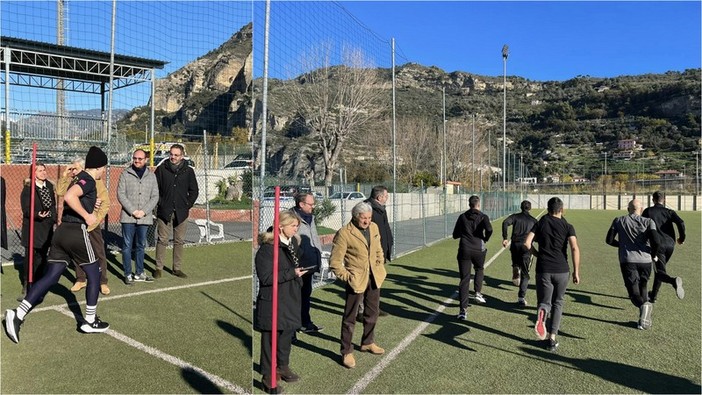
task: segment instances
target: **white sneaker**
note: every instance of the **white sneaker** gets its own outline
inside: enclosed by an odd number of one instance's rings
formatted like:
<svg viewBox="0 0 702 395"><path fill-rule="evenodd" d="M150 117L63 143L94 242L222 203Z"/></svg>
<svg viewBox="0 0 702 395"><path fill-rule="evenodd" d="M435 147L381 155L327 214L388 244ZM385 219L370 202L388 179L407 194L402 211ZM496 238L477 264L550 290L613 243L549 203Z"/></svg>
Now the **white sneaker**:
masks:
<svg viewBox="0 0 702 395"><path fill-rule="evenodd" d="M487 303L486 302L486 300L484 297L481 293L476 293L474 298L476 302L483 304Z"/></svg>
<svg viewBox="0 0 702 395"><path fill-rule="evenodd" d="M519 306L524 307L528 306L528 303L525 298L519 296L518 301Z"/></svg>
<svg viewBox="0 0 702 395"><path fill-rule="evenodd" d="M91 323L85 322L81 325L80 329L85 333L100 333L104 332L109 328L109 324L100 320L100 318L96 316L94 321Z"/></svg>

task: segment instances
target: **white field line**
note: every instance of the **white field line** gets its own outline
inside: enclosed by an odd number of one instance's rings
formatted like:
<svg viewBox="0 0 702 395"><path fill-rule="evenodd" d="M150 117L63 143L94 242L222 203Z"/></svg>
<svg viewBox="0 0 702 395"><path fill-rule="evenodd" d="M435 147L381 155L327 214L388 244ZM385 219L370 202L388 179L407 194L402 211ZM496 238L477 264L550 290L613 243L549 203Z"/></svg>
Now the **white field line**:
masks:
<svg viewBox="0 0 702 395"><path fill-rule="evenodd" d="M104 333L134 348L178 367L182 369L186 369L195 372L204 377L212 383L233 393L242 394L250 393L245 389L218 376L208 372L181 359L144 344L127 336L113 330L109 329ZM73 313L60 306L55 306L50 308L74 319Z"/></svg>
<svg viewBox="0 0 702 395"><path fill-rule="evenodd" d="M455 299L459 292L455 290L452 296L443 301L442 304L437 307L434 312L421 323L394 348L382 358L378 364L361 378L348 392L348 394L359 394L364 391L367 386L380 375L384 369L422 333L436 318L441 313L445 310L447 305ZM499 248L499 250L484 266L485 269L491 265L506 248ZM541 216L544 212L543 210L537 217Z"/></svg>
<svg viewBox="0 0 702 395"><path fill-rule="evenodd" d="M150 294L177 290L217 284L242 280L251 279L252 275L216 280L190 284L183 285L164 288L159 288L111 296L100 296L98 302L102 302ZM51 310L55 310L58 308L66 307L76 305L85 305L85 301L73 302L66 305L64 304L54 305L33 309L32 312L38 312Z"/></svg>

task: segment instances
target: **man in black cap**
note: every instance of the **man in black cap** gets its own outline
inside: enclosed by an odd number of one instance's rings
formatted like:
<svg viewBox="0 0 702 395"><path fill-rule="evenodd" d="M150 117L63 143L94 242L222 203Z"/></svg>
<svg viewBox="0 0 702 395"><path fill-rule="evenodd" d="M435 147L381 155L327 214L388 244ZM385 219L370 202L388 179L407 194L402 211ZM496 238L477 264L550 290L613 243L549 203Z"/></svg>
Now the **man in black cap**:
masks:
<svg viewBox="0 0 702 395"><path fill-rule="evenodd" d="M513 284L519 287L518 296L518 303L520 307L525 307L528 305L525 298L528 287L528 283L530 278L529 273L532 255L530 250L525 250L523 246L528 234L537 222L535 218L530 215L531 206L531 202L526 200L521 202L521 212L512 214L503 221L502 226L502 236L503 240L502 244L505 249L510 244L510 249L513 272L512 279ZM507 237L507 231L509 226L513 226L512 231L511 242Z"/></svg>
<svg viewBox="0 0 702 395"><path fill-rule="evenodd" d="M5 317L5 329L8 336L15 343L19 343L19 328L28 312L41 302L51 287L59 281L61 275L68 265L69 260L73 260L76 265L80 265L87 275L88 283L86 290L86 312L80 330L86 333L95 333L104 332L109 328L109 324L100 320L96 313L97 303L100 290L100 270L97 257L89 239L87 228L96 223L97 219L94 213L97 198L96 181L104 176L107 163L107 155L99 148L94 146L89 149L85 162L85 169L76 175L64 197L64 207L61 224L55 231L44 274L32 287L16 309L7 309Z"/></svg>

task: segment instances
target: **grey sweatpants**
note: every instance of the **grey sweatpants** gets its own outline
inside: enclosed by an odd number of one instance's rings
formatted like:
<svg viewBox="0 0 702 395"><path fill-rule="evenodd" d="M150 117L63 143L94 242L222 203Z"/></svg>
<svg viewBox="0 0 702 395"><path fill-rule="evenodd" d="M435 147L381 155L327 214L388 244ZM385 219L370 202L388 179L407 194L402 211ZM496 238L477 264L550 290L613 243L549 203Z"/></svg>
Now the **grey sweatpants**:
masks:
<svg viewBox="0 0 702 395"><path fill-rule="evenodd" d="M570 277L570 273L536 273L536 286L538 305L538 309L544 309L547 317L551 312L550 326L547 325L548 332L554 335L558 335L562 313L564 300L564 296Z"/></svg>

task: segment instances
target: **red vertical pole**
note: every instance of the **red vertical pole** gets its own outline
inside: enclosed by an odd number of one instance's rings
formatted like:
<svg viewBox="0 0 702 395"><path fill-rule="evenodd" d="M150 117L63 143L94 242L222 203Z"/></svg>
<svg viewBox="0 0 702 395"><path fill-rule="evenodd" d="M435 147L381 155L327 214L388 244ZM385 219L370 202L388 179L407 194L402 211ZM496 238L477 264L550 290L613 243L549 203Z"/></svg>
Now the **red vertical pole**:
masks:
<svg viewBox="0 0 702 395"><path fill-rule="evenodd" d="M279 231L280 187L276 185L275 190L274 213L273 234L274 232L273 253L273 269L272 308L272 318L271 351L271 384L270 388L277 389L277 350L278 308L278 277L279 255Z"/></svg>
<svg viewBox="0 0 702 395"><path fill-rule="evenodd" d="M35 212L34 214L35 204L36 182L35 183L36 162L37 144L34 142L33 147L30 177L30 196L29 225L29 238L28 257L25 257L25 262L28 266L28 277L27 281L30 286L33 282L33 272L34 240L34 234Z"/></svg>

